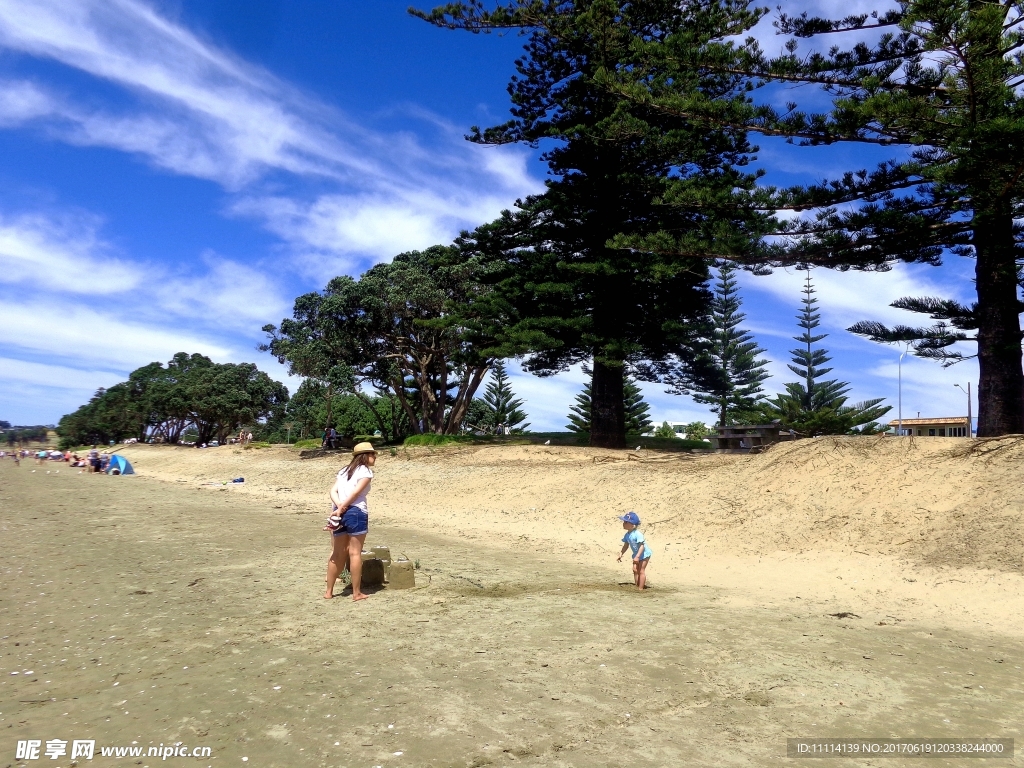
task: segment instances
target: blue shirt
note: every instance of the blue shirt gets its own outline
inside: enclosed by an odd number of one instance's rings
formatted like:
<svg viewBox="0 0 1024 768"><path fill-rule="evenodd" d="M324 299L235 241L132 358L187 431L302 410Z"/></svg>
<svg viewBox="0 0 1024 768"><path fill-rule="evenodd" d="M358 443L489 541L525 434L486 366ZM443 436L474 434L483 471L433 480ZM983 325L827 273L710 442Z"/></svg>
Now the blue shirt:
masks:
<svg viewBox="0 0 1024 768"><path fill-rule="evenodd" d="M641 544L644 544L644 553L641 559L645 560L651 558L651 553L645 539L644 534L638 529L634 529L626 533L622 539L623 542L628 544L631 550L633 559L635 559Z"/></svg>

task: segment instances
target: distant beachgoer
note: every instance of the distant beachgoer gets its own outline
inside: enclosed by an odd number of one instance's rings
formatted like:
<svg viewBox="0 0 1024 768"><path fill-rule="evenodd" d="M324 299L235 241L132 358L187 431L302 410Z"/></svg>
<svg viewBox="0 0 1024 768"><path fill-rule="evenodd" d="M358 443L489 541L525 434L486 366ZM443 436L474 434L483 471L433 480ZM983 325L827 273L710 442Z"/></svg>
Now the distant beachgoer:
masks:
<svg viewBox="0 0 1024 768"><path fill-rule="evenodd" d="M618 518L623 522L623 528L628 532L622 537L623 546L617 561L621 563L622 555L630 548L632 555L634 581L639 591L646 588L646 570L651 556L651 552L647 544L643 533L639 531L640 519L636 513L631 511Z"/></svg>
<svg viewBox="0 0 1024 768"><path fill-rule="evenodd" d="M347 567L350 572L353 602L362 600L369 596L361 592L362 559L361 555L368 529L368 511L366 499L370 489L376 456L376 451L370 443L364 442L356 445L353 450L353 457L348 466L340 471L330 493L334 509L329 525L332 535L333 549L327 565L327 582L324 599L334 598L334 585L340 573Z"/></svg>
<svg viewBox="0 0 1024 768"><path fill-rule="evenodd" d="M245 440L246 444L248 444L252 442L253 438L253 434L251 432L247 432Z"/></svg>

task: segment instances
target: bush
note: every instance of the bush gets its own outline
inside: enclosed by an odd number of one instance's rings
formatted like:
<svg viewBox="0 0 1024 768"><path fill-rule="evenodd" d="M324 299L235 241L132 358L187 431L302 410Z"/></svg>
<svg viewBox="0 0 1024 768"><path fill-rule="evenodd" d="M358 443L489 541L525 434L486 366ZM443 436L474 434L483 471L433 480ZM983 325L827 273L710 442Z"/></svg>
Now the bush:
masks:
<svg viewBox="0 0 1024 768"><path fill-rule="evenodd" d="M318 439L302 439L304 440L299 440L292 444L292 447L300 449L304 449L317 448L321 447L321 441Z"/></svg>
<svg viewBox="0 0 1024 768"><path fill-rule="evenodd" d="M441 446L453 444L464 444L478 442L478 438L472 436L454 435L422 434L409 436L404 442L404 446Z"/></svg>
<svg viewBox="0 0 1024 768"><path fill-rule="evenodd" d="M654 430L653 436L659 438L675 438L675 433L673 427L666 421L664 421L661 426Z"/></svg>

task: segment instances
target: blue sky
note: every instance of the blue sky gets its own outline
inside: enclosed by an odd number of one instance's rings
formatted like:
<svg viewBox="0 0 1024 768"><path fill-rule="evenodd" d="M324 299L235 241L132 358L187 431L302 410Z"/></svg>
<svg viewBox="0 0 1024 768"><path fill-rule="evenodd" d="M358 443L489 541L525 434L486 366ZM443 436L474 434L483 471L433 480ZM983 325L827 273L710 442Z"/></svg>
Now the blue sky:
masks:
<svg viewBox="0 0 1024 768"><path fill-rule="evenodd" d="M481 148L462 140L468 126L502 121L508 109L505 87L522 39L440 31L406 15L407 1L310 0L0 0L0 417L16 423L52 423L141 364L169 359L176 351L201 352L221 362L251 360L293 389L297 386L273 360L256 351L262 325L285 317L296 294L322 287L334 274L355 274L402 251L450 241L460 230L487 221L520 196L541 189L545 169L525 147ZM972 296L971 263L952 258L944 268L911 267L880 274L814 272L835 376L852 383L852 398L887 397L895 407L898 352L852 337L842 329L859 319L916 322L887 304L903 295ZM771 359L769 392L794 379L786 369L803 274L781 270L769 277L741 276L747 323ZM904 416L962 414L966 399L952 384L977 380L973 362L948 369L912 358L903 367ZM811 180L875 158L857 147L802 149L762 140L760 161L777 184ZM513 380L536 429L559 429L583 378L578 369L544 380L523 373L512 363ZM657 385L643 385L656 420L708 420L707 412L687 398L665 395ZM765 44L778 45L766 26Z"/></svg>

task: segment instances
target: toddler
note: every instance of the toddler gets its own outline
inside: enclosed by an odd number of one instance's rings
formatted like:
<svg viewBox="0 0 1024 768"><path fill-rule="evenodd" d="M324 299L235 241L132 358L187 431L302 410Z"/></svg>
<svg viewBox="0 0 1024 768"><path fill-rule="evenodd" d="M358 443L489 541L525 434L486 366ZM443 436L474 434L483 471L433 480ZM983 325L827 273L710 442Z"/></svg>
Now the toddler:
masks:
<svg viewBox="0 0 1024 768"><path fill-rule="evenodd" d="M623 546L618 557L618 562L620 562L627 549L631 549L632 553L634 583L640 591L646 588L646 570L651 556L651 552L647 545L644 535L639 529L640 519L636 512L631 511L619 517L626 532L622 539Z"/></svg>

